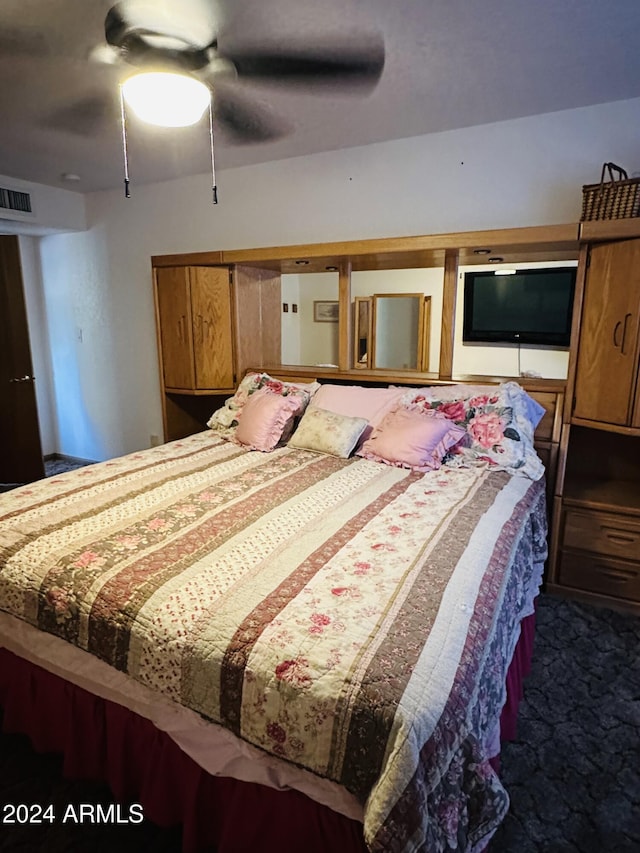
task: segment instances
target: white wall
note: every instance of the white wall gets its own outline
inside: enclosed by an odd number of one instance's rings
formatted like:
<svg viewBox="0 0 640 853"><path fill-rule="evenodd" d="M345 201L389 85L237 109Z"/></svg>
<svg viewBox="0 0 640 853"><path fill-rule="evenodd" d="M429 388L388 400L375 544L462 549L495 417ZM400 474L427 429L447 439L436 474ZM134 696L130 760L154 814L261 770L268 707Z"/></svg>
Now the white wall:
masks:
<svg viewBox="0 0 640 853"><path fill-rule="evenodd" d="M287 305L287 311L282 310L281 323L281 360L282 364L301 365L301 359L300 288L300 276L289 274L281 276L281 297L283 305Z"/></svg>
<svg viewBox="0 0 640 853"><path fill-rule="evenodd" d="M132 221L123 226L116 214L84 233L42 238L41 249L46 308L52 355L53 381L58 427L58 452L89 459L100 460L148 446L150 434L162 434L162 428L150 261L150 254L157 250L148 243L140 245L135 241L138 231Z"/></svg>
<svg viewBox="0 0 640 853"><path fill-rule="evenodd" d="M0 175L0 187L30 194L32 213L24 213L0 209L0 233L32 234L36 235L73 230L81 230L86 228L85 197L79 193L16 179Z"/></svg>
<svg viewBox="0 0 640 853"><path fill-rule="evenodd" d="M220 172L218 178L220 205L211 206L208 175L145 187L132 184L132 198L126 201L120 191L96 193L86 197L88 230L80 234L47 237L42 240L42 265L53 365L60 452L99 460L149 445L149 434L162 432L149 257L153 254L277 245L572 222L580 218L582 185L598 180L603 161L614 160L632 173L640 169L640 99L625 101ZM77 328L82 329L83 343L77 341Z"/></svg>

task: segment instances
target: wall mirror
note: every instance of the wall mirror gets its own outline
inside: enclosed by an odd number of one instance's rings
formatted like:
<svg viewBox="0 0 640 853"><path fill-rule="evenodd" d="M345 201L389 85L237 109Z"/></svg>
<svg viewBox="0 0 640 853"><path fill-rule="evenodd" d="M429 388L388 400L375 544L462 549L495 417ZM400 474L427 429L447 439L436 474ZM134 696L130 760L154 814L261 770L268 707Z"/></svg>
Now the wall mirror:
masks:
<svg viewBox="0 0 640 853"><path fill-rule="evenodd" d="M374 369L423 370L424 324L424 293L398 293L396 294L374 294L372 298L372 321L371 362Z"/></svg>
<svg viewBox="0 0 640 853"><path fill-rule="evenodd" d="M352 366L362 369L410 370L428 373L430 369L438 370L442 310L443 268L412 268L385 270L361 270L353 272L351 278L352 306Z"/></svg>
<svg viewBox="0 0 640 853"><path fill-rule="evenodd" d="M430 346L431 297L419 294L375 294L370 297L355 297L353 304L353 367L363 369L391 369L429 371Z"/></svg>
<svg viewBox="0 0 640 853"><path fill-rule="evenodd" d="M436 370L439 357L443 272L441 268L353 271L351 275L351 323L352 337L351 366L363 369L409 370L428 372L434 365ZM296 366L338 365L339 359L339 327L337 309L339 297L339 276L337 272L282 273L281 280L282 305L281 322L282 341L281 364Z"/></svg>
<svg viewBox="0 0 640 853"><path fill-rule="evenodd" d="M281 363L296 366L337 365L339 356L338 321L339 276L337 272L286 274L281 275Z"/></svg>

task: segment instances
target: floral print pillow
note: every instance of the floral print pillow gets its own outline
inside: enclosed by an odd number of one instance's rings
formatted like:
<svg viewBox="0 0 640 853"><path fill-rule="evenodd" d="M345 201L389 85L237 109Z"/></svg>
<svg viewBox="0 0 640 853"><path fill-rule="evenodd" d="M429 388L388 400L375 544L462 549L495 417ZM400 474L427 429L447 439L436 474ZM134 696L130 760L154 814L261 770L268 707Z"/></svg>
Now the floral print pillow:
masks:
<svg viewBox="0 0 640 853"><path fill-rule="evenodd" d="M241 381L234 395L226 400L223 407L214 412L207 423L208 427L226 439L233 439L243 408L251 395L261 389L265 388L272 393L285 397L291 397L299 401L299 405L295 413L297 417L302 415L315 391L320 387L318 383L310 383L306 385L285 382L275 379L266 373L249 373Z"/></svg>
<svg viewBox="0 0 640 853"><path fill-rule="evenodd" d="M413 389L402 397L402 406L411 410L434 411L450 419L466 430L466 437L453 448L444 463L455 466L486 463L497 469L526 476L533 480L540 479L544 473L544 467L533 446L534 429L544 413L544 408L531 399L517 383L511 382L499 386L473 390L472 395L464 396L464 386L457 386L453 394L439 388Z"/></svg>
<svg viewBox="0 0 640 853"><path fill-rule="evenodd" d="M334 455L343 458L348 458L353 451L359 439L369 423L367 419L342 415L311 405L307 409L292 437L288 443L289 447Z"/></svg>

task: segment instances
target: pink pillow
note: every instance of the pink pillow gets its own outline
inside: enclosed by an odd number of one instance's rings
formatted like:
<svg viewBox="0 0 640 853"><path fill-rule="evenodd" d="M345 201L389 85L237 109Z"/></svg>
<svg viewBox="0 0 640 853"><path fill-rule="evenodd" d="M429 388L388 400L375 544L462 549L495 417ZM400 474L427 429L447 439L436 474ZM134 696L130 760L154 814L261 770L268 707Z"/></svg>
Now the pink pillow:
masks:
<svg viewBox="0 0 640 853"><path fill-rule="evenodd" d="M400 408L386 415L383 421L357 454L368 459L423 472L439 468L447 451L461 440L466 434L465 430L443 417Z"/></svg>
<svg viewBox="0 0 640 853"><path fill-rule="evenodd" d="M367 419L369 423L362 436L361 441L366 439L372 434L372 429L379 425L387 413L396 407L401 397L406 393L406 389L398 388L372 388L353 385L345 386L326 384L322 384L313 399L314 406L342 415Z"/></svg>
<svg viewBox="0 0 640 853"><path fill-rule="evenodd" d="M294 416L299 412L300 402L297 397L289 396L284 397L272 392L265 387L252 394L248 399L241 412L234 438L237 442L252 449L259 450L265 452L273 450L283 437L283 433Z"/></svg>

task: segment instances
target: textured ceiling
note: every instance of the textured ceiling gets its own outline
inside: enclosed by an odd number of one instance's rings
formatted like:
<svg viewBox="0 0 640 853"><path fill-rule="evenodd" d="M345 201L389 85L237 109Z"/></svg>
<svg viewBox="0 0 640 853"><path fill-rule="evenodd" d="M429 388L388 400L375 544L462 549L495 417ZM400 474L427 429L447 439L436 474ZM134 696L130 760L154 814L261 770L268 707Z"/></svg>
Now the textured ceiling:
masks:
<svg viewBox="0 0 640 853"><path fill-rule="evenodd" d="M216 131L216 167L240 166L640 96L640 0L435 0L173 0L129 0L144 18L145 6L177 15L186 27L213 26L221 44L254 45L266 41L286 46L343 43L377 32L384 38L386 61L382 78L373 92L364 97L335 88L320 93L261 84L234 84L237 90L289 127L289 133L275 142L239 146ZM88 58L96 46L103 43L103 23L111 0L2 0L0 11L0 174L84 192L122 186L122 154L116 83L132 69L122 65L107 65ZM142 183L204 172L209 168L208 125L204 122L190 129L155 130L131 121L129 137L132 182ZM111 112L99 122L92 113L93 100L106 95L111 99ZM84 121L68 129L78 103L84 104ZM82 179L73 185L62 181L62 173L76 173Z"/></svg>

